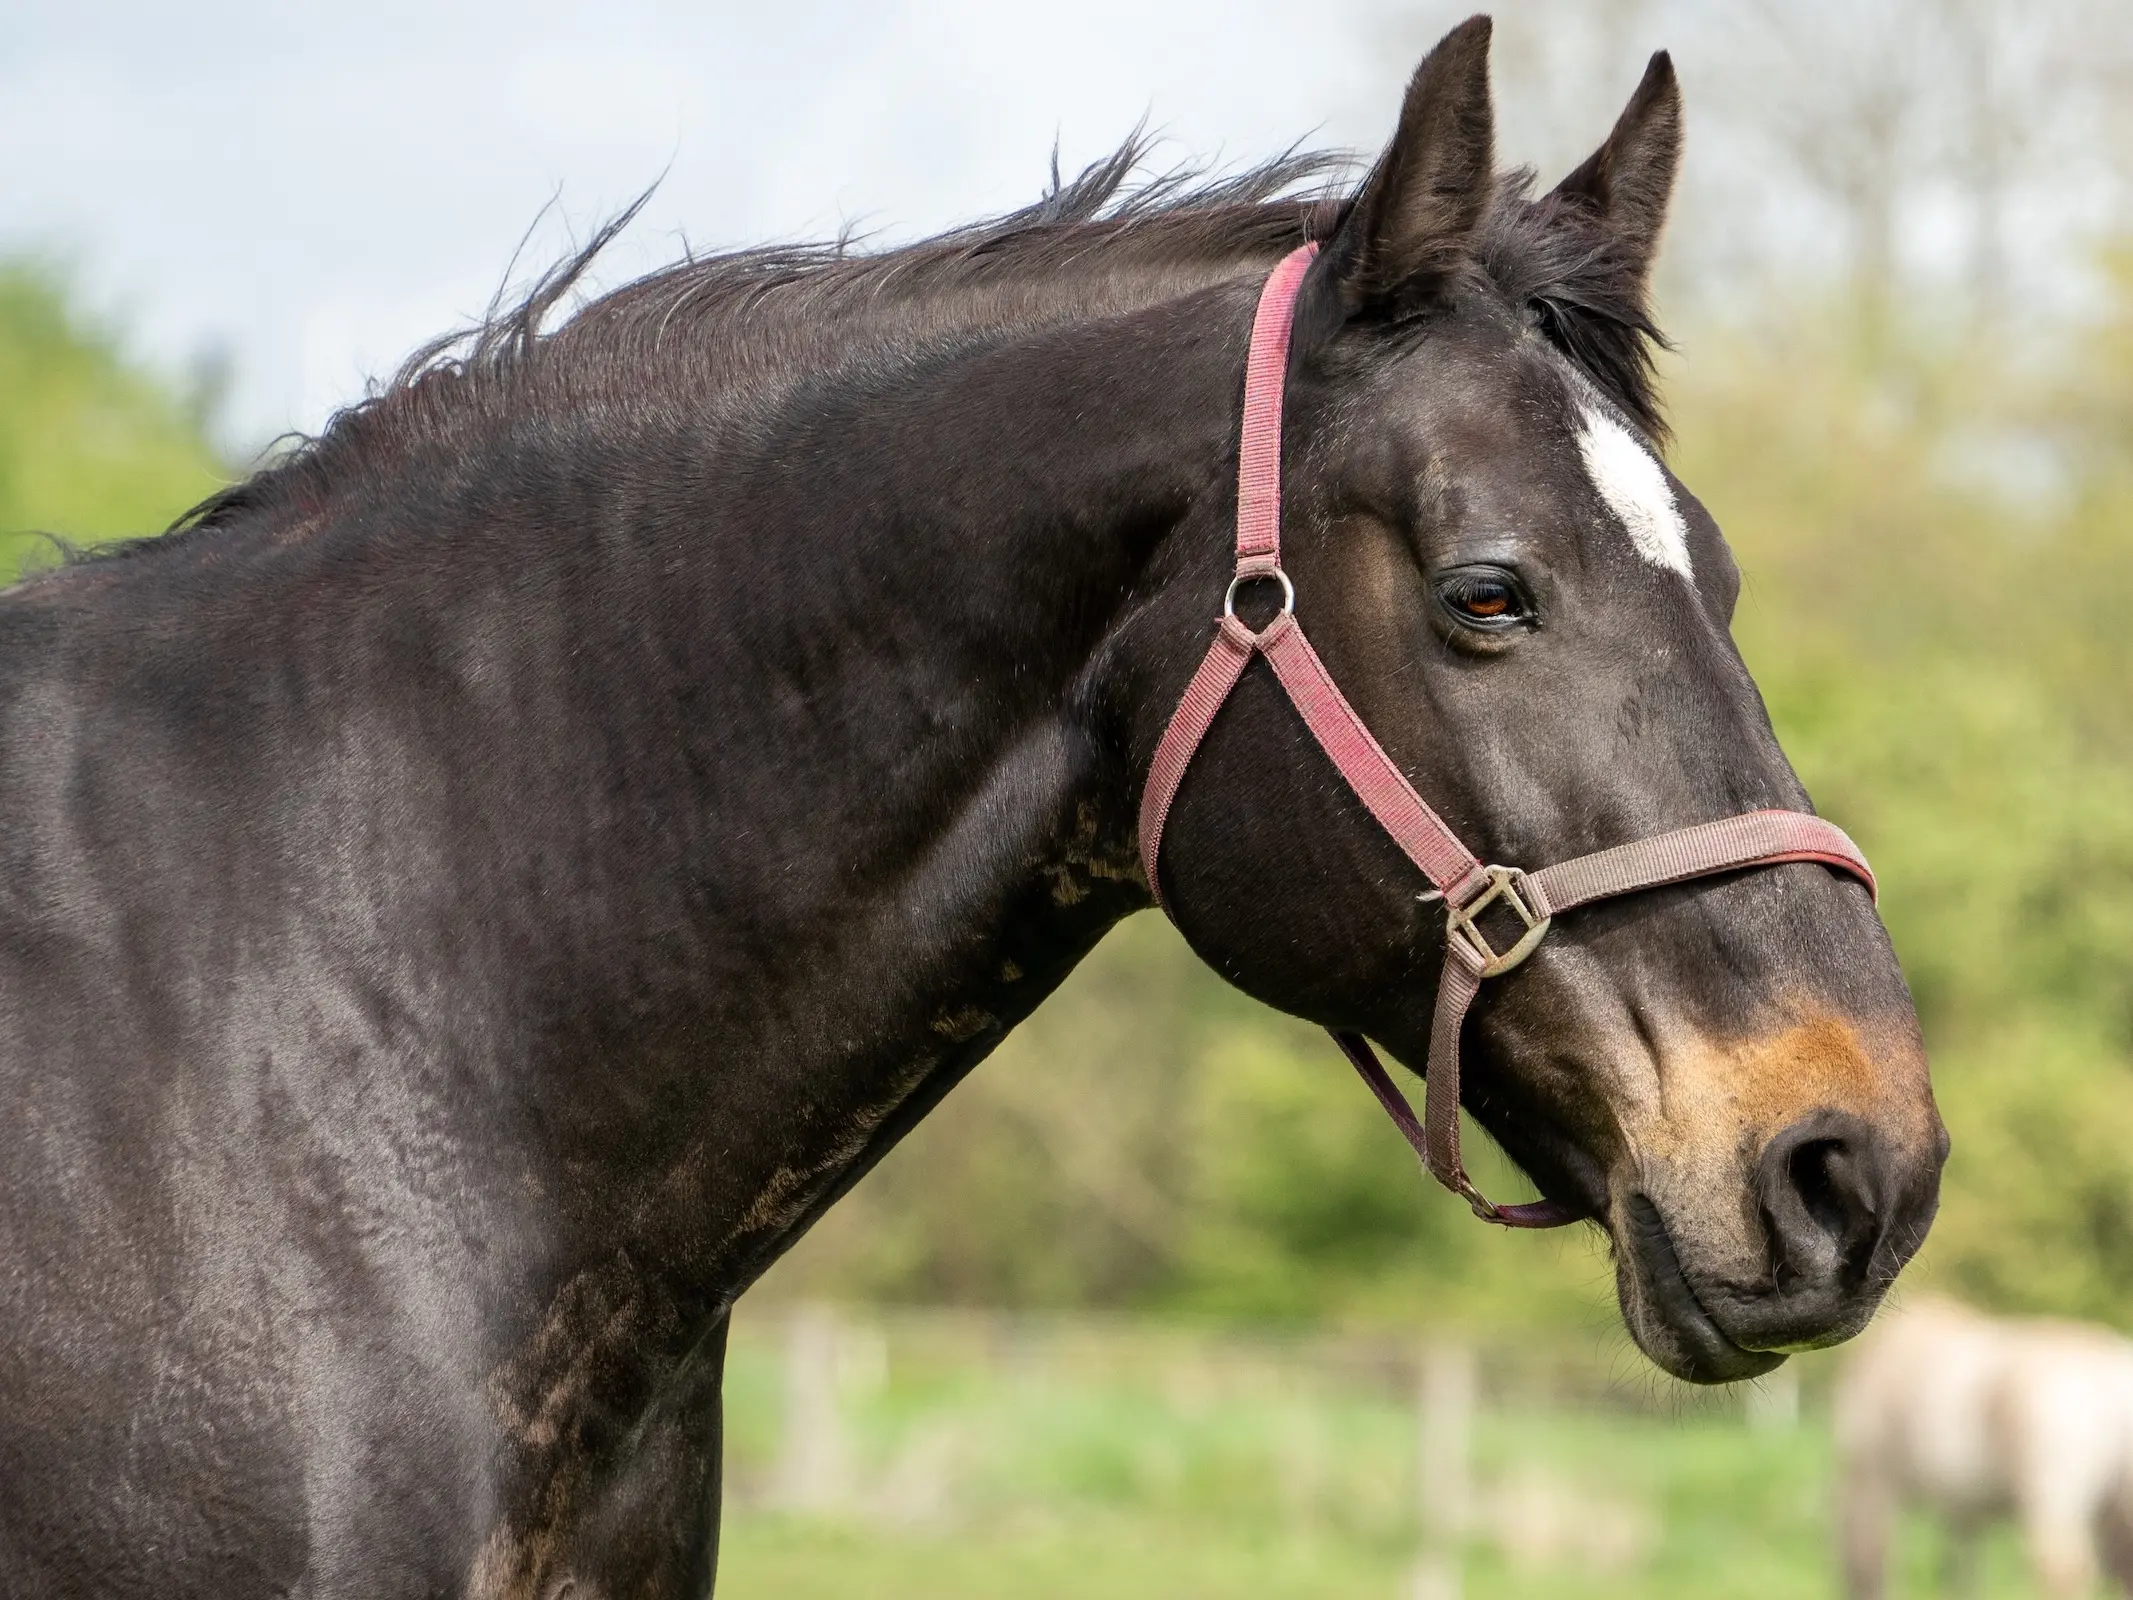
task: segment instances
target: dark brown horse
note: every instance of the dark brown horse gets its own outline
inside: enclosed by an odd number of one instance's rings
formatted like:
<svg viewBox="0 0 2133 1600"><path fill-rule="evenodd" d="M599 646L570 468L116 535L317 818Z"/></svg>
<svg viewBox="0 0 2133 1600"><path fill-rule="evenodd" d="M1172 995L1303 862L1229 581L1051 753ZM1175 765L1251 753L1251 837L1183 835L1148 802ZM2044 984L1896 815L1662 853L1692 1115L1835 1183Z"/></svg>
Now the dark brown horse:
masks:
<svg viewBox="0 0 2133 1600"><path fill-rule="evenodd" d="M1645 290L1679 153L1677 90L1661 57L1597 154L1545 197L1493 168L1484 20L1451 34L1417 72L1392 143L1353 199L1292 201L1293 166L1197 192L1121 198L1125 155L1018 216L887 255L750 253L661 272L540 331L568 276L159 539L37 578L0 597L0 1582L9 1596L680 1596L705 1592L715 1559L722 1343L733 1300L1125 916L1146 907L1135 811L1154 746L1205 646L1230 571L1242 374L1255 296L1272 263L1310 236L1326 241L1298 300L1285 429L1287 561L1312 638L1393 759L1483 860L1539 863L1754 808L1806 806L1727 632L1739 578L1715 525L1659 463ZM1629 1326L1667 1369L1719 1381L1857 1330L1929 1221L1943 1146L1903 978L1864 889L1818 866L1792 864L1641 895L1581 912L1483 997L1467 1030L1467 1103L1545 1189L1613 1235ZM1214 724L1171 811L1161 862L1170 908L1200 954L1261 1000L1423 1060L1443 918L1256 667Z"/></svg>

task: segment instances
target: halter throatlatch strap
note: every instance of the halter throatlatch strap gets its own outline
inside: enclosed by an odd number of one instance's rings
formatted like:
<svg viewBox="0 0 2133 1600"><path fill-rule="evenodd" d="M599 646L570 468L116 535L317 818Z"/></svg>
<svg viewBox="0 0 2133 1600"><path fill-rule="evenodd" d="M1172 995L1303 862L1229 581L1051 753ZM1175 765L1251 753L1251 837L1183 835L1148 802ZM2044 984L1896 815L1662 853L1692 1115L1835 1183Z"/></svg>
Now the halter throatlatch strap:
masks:
<svg viewBox="0 0 2133 1600"><path fill-rule="evenodd" d="M1720 873L1790 862L1818 862L1858 878L1872 892L1875 881L1864 857L1842 829L1809 814L1772 809L1713 821L1605 849L1532 872L1481 863L1426 803L1343 695L1294 616L1294 589L1280 565L1281 431L1284 386L1295 300L1318 246L1309 243L1281 260L1261 290L1248 354L1241 435L1235 571L1209 651L1188 685L1155 751L1140 807L1140 839L1146 881L1167 913L1158 870L1163 826L1193 757L1230 693L1255 658L1264 658L1316 742L1363 804L1429 883L1446 908L1445 952L1428 1045L1423 1118L1419 1119L1361 1033L1328 1030L1431 1174L1487 1221L1514 1227L1552 1227L1579 1220L1580 1212L1552 1200L1498 1207L1481 1194L1463 1169L1460 1147L1460 1038L1466 1014L1484 981L1510 971L1538 947L1557 915L1588 903ZM1283 609L1256 632L1233 614L1239 588L1260 578L1280 584ZM1477 922L1483 910L1501 905L1520 929L1506 949L1496 950Z"/></svg>

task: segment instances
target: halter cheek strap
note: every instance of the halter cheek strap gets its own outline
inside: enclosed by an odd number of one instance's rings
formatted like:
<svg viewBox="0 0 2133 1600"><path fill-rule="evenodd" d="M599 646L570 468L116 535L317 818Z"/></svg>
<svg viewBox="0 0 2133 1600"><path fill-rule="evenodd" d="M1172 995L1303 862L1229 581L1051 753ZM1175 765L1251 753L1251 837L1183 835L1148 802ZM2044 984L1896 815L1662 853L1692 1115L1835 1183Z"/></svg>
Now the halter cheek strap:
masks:
<svg viewBox="0 0 2133 1600"><path fill-rule="evenodd" d="M1540 944L1556 915L1595 901L1725 872L1789 862L1820 862L1876 887L1865 858L1844 831L1816 816L1785 810L1759 811L1655 835L1534 871L1483 864L1429 807L1341 692L1294 616L1295 590L1280 565L1280 463L1283 394L1295 300L1318 246L1309 243L1281 260L1266 282L1257 304L1248 359L1241 436L1235 571L1209 651L1191 680L1154 754L1140 809L1140 841L1147 882L1167 913L1158 872L1164 824L1194 755L1226 700L1255 658L1263 658L1316 741L1364 806L1419 870L1446 908L1445 956L1428 1045L1423 1118L1417 1116L1360 1033L1328 1030L1433 1176L1462 1197L1482 1219L1512 1227L1552 1227L1579 1220L1581 1213L1552 1200L1498 1207L1479 1192L1464 1170L1460 1150L1460 1036L1465 1016L1483 981L1512 970ZM1262 578L1280 584L1283 609L1256 632L1237 619L1233 604L1241 586ZM1495 950L1475 919L1499 903L1516 917L1522 932L1507 949Z"/></svg>

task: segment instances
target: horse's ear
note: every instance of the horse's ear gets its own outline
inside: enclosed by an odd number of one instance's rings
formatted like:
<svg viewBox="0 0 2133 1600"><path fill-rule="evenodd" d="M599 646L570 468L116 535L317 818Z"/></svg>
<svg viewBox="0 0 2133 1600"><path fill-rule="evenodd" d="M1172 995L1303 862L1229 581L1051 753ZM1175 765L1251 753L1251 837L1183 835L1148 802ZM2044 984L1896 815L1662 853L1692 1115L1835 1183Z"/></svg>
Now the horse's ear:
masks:
<svg viewBox="0 0 2133 1600"><path fill-rule="evenodd" d="M1461 260L1489 201L1493 184L1493 117L1488 74L1491 19L1476 15L1449 32L1420 64L1407 89L1397 129L1327 249L1325 268L1346 313L1400 309L1432 299Z"/></svg>
<svg viewBox="0 0 2133 1600"><path fill-rule="evenodd" d="M1668 52L1654 53L1642 80L1609 135L1596 152L1560 182L1553 193L1558 199L1587 211L1607 229L1621 255L1642 282L1648 281L1681 161L1682 117L1678 83Z"/></svg>

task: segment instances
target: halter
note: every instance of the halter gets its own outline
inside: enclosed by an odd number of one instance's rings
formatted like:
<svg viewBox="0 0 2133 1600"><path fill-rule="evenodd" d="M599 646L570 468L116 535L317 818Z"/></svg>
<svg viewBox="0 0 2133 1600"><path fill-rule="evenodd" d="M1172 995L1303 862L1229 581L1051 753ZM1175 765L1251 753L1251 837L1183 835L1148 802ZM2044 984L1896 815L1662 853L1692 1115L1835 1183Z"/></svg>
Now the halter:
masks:
<svg viewBox="0 0 2133 1600"><path fill-rule="evenodd" d="M1431 1174L1487 1221L1515 1228L1554 1227L1578 1220L1583 1214L1554 1200L1499 1207L1481 1194L1462 1167L1459 1132L1461 1027L1482 982L1514 969L1539 946L1557 915L1596 901L1745 868L1813 860L1850 874L1875 892L1875 880L1862 853L1844 831L1818 817L1788 810L1763 810L1666 832L1533 871L1481 863L1423 800L1340 691L1294 616L1295 588L1280 566L1280 455L1283 394L1295 300L1318 246L1309 243L1283 258L1264 284L1255 313L1243 401L1235 566L1215 637L1157 746L1139 809L1141 849L1147 882L1167 914L1157 868L1165 820L1189 765L1217 714L1254 658L1263 657L1318 744L1359 799L1433 887L1424 899L1441 899L1446 909L1445 956L1427 1049L1424 1116L1420 1121L1360 1032L1328 1030ZM1280 584L1283 608L1265 627L1254 632L1234 615L1239 588L1261 578ZM1501 903L1523 927L1509 949L1495 950L1476 921L1484 910Z"/></svg>

